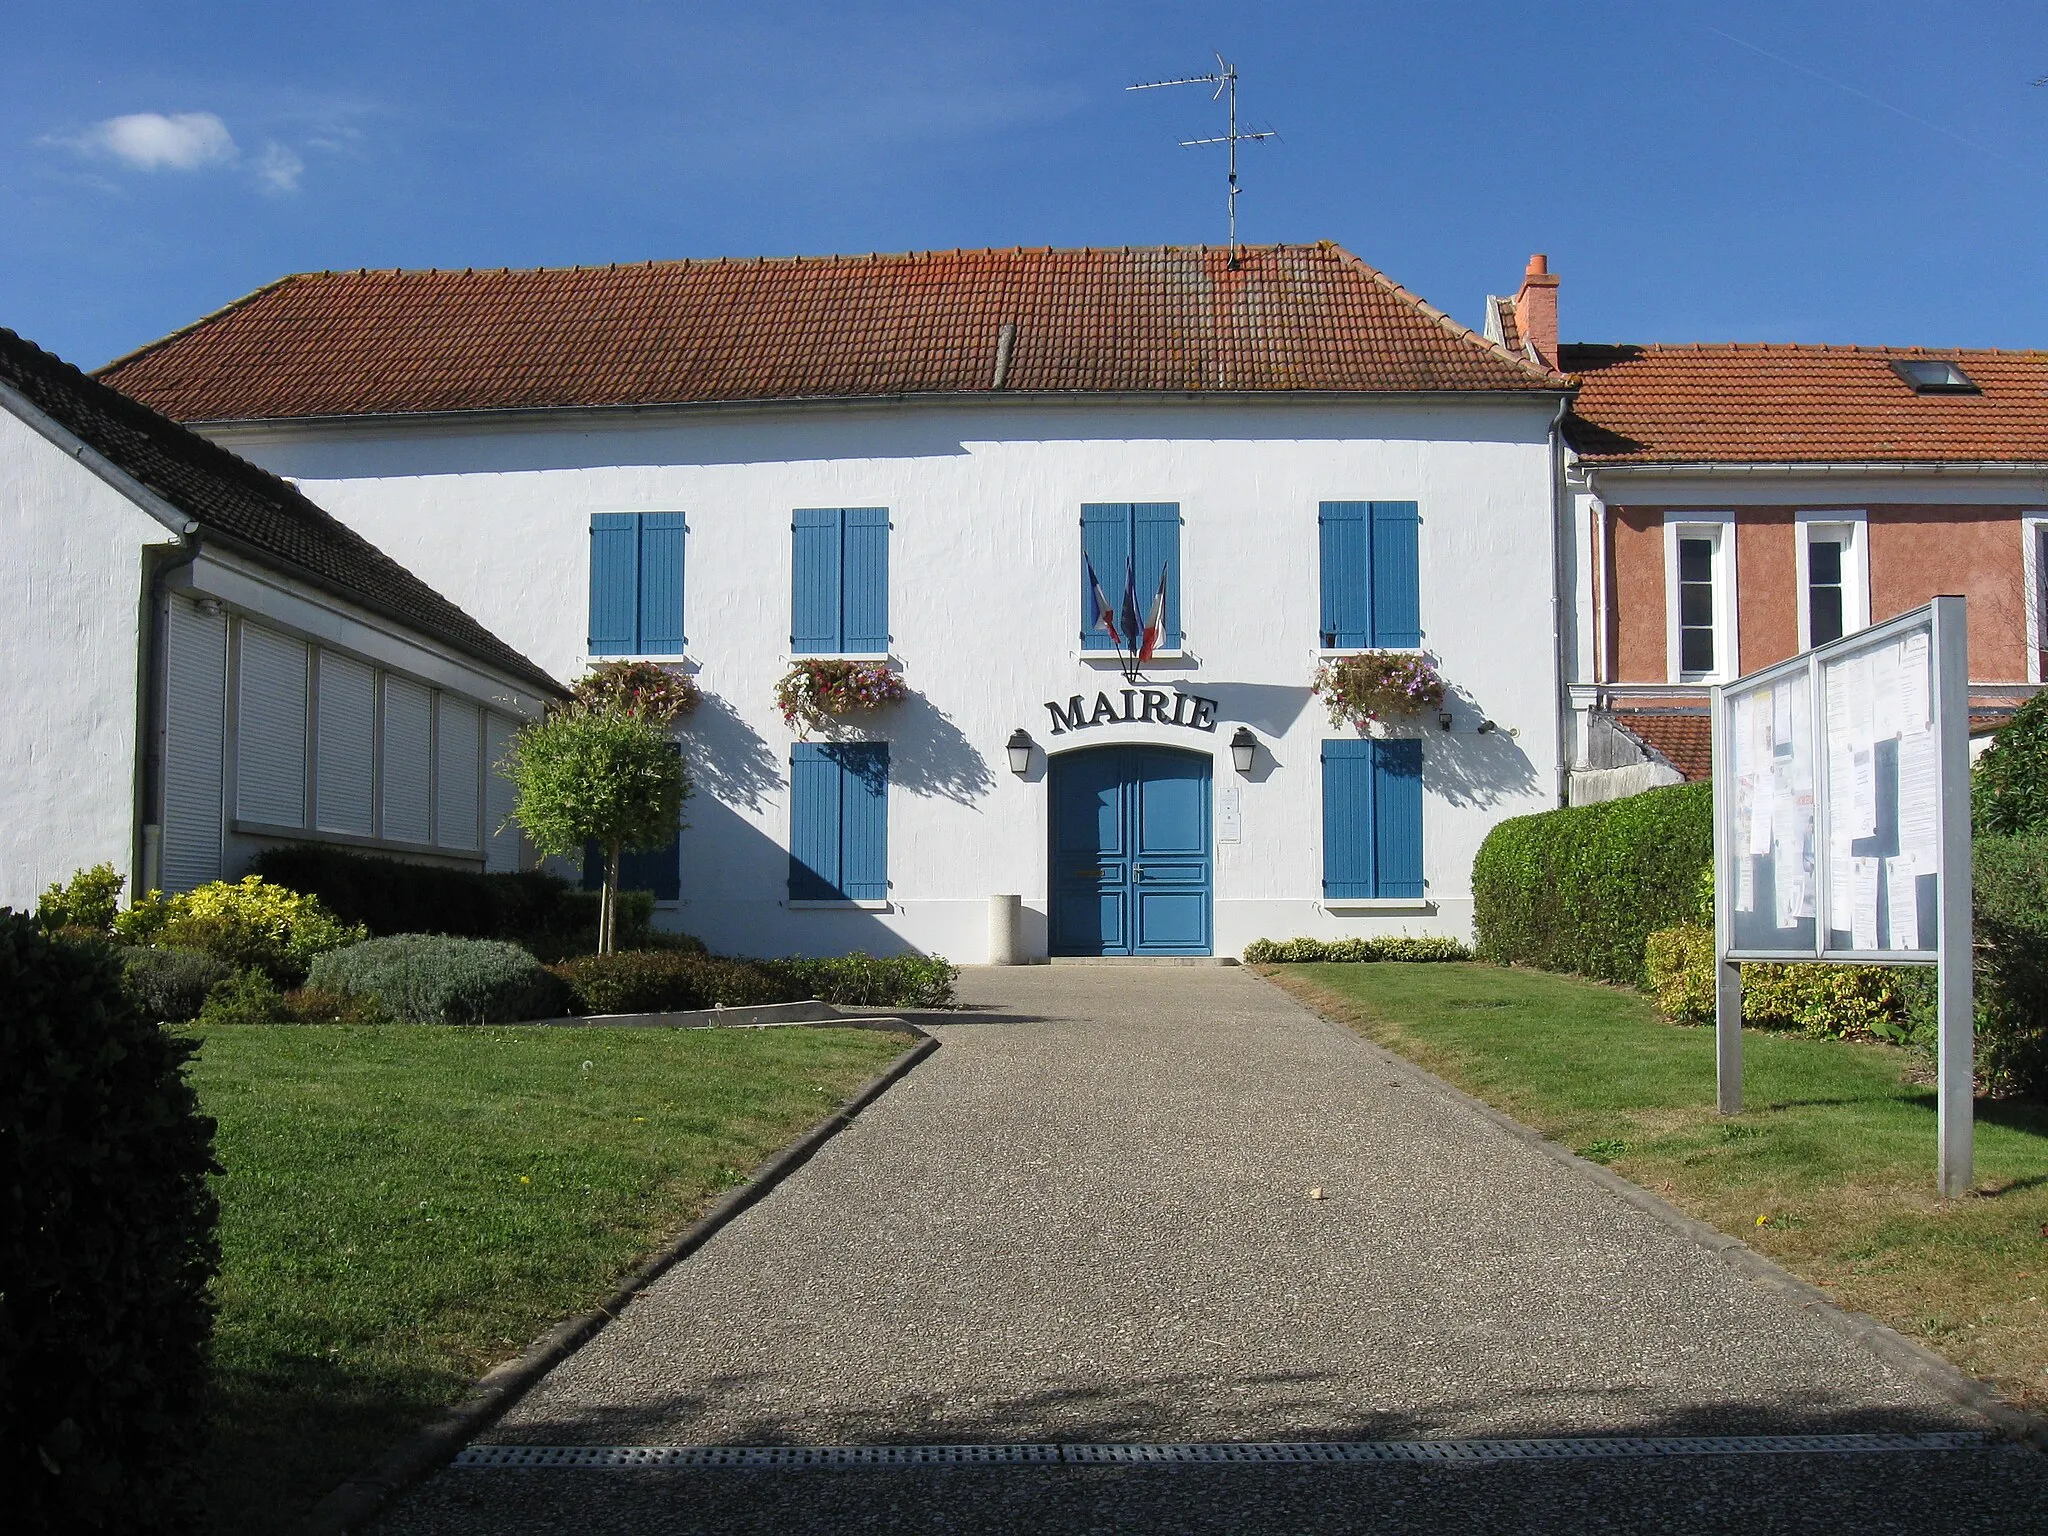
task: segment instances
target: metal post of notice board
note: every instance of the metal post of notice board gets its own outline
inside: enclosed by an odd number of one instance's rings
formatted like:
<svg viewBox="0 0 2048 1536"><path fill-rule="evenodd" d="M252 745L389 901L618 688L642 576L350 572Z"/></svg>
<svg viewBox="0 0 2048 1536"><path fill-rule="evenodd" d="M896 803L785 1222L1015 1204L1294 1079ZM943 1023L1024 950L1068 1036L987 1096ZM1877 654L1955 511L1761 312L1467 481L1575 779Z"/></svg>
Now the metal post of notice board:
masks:
<svg viewBox="0 0 2048 1536"><path fill-rule="evenodd" d="M1973 1184L1973 1004L1966 606L1961 597L1939 597L1927 606L1712 690L1717 1102L1721 1114L1742 1112L1742 962L1935 965L1939 1016L1938 1183L1944 1197L1961 1195Z"/></svg>

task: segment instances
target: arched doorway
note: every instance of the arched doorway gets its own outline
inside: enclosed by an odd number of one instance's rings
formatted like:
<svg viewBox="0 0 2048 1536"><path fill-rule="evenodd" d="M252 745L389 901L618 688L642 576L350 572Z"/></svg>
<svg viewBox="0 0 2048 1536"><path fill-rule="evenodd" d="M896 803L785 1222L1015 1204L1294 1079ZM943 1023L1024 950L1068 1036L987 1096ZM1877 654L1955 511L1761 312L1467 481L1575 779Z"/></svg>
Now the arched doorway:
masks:
<svg viewBox="0 0 2048 1536"><path fill-rule="evenodd" d="M1211 951L1211 758L1204 754L1147 746L1110 746L1055 755L1050 764L1050 948L1053 955L1208 955Z"/></svg>

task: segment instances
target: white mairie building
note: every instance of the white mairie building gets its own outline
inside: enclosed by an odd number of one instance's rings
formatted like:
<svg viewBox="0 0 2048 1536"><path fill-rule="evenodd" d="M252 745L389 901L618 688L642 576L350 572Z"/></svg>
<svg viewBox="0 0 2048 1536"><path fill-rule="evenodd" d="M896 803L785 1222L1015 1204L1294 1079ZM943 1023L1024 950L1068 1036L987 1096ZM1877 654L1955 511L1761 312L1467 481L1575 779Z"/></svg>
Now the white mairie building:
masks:
<svg viewBox="0 0 2048 1536"><path fill-rule="evenodd" d="M1567 380L1448 319L1340 248L1320 244L1252 249L1019 250L527 271L317 273L288 277L105 370L108 382L284 477L563 681L604 657L647 657L688 669L707 697L678 729L696 788L677 842L632 866L660 901L661 920L733 953L931 950L968 963L989 955L992 897L1022 896L1021 954L1231 955L1257 937L1470 933L1473 852L1499 820L1561 803L1556 436ZM1365 735L1334 726L1309 687L1322 658L1360 649L1424 651L1450 685L1446 706ZM776 711L775 685L795 660L817 656L887 661L909 697L800 739ZM1116 605L1167 589L1160 651L1129 679L1092 613L1088 565Z"/></svg>

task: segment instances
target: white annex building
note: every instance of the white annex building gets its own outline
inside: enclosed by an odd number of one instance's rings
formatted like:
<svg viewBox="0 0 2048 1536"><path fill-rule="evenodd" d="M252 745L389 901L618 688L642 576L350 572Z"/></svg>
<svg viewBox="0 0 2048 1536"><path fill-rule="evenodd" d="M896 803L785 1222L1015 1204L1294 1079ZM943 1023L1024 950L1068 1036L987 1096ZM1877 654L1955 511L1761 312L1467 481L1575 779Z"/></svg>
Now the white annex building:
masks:
<svg viewBox="0 0 2048 1536"><path fill-rule="evenodd" d="M10 556L0 569L0 607L10 619L0 692L0 904L33 910L38 892L82 867L111 863L131 888L182 890L240 872L261 847L313 838L476 868L516 868L520 840L501 833L506 787L487 767L515 727L563 692L546 674L287 484L97 382L10 332L0 329L0 520Z"/></svg>
<svg viewBox="0 0 2048 1536"><path fill-rule="evenodd" d="M1497 821L1561 803L1556 433L1569 381L1447 318L1340 248L1322 244L1244 249L1014 250L529 271L319 273L289 277L104 370L108 382L282 476L563 681L603 657L642 655L688 668L707 700L680 728L697 792L676 845L636 865L664 916L721 950L760 953L925 950L972 962L985 956L991 896L1022 895L1027 954L1229 955L1258 937L1470 932L1473 852ZM1426 651L1451 686L1446 708L1368 737L1334 727L1308 686L1322 657L1357 649ZM802 741L775 710L776 680L802 656L887 658L909 698ZM1113 597L1167 585L1164 650L1129 681L1093 615L1083 571L1092 566Z"/></svg>

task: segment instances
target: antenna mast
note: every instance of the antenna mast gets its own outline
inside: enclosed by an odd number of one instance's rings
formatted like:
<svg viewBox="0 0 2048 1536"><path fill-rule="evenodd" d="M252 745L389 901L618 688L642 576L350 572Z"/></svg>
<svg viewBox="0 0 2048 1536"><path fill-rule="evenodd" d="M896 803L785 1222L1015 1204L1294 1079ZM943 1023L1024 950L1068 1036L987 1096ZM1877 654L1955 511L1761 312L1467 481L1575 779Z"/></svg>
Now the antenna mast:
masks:
<svg viewBox="0 0 2048 1536"><path fill-rule="evenodd" d="M1219 52L1216 56L1217 71L1200 76L1133 84L1126 90L1137 91L1187 85L1208 84L1214 87L1212 98L1227 97L1228 125L1226 134L1180 141L1182 148L1224 144L1228 146L1228 187L1227 202L1229 241L1229 268L1239 268L1236 203L1240 190L1237 166L1237 147L1240 141L1255 141L1278 137L1273 131L1241 131L1238 126L1237 90L1238 72Z"/></svg>

